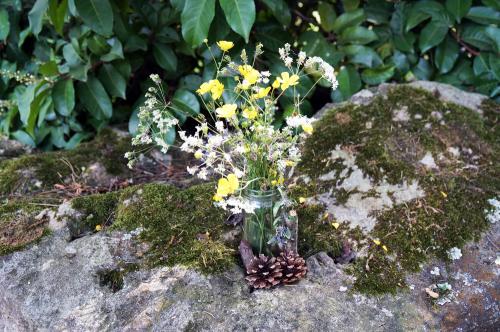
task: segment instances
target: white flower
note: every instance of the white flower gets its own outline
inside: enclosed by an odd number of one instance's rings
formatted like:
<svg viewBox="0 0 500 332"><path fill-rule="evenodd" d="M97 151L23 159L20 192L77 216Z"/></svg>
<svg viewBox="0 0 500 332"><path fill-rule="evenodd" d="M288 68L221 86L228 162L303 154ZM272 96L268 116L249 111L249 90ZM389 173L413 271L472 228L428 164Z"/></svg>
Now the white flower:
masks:
<svg viewBox="0 0 500 332"><path fill-rule="evenodd" d="M440 271L439 267L434 267L430 272L430 274L438 276L440 275Z"/></svg>
<svg viewBox="0 0 500 332"><path fill-rule="evenodd" d="M224 131L224 123L221 121L217 121L215 124L217 131L222 132Z"/></svg>
<svg viewBox="0 0 500 332"><path fill-rule="evenodd" d="M191 175L197 174L196 173L198 170L198 166L194 166L194 167L187 166L187 172Z"/></svg>
<svg viewBox="0 0 500 332"><path fill-rule="evenodd" d="M447 252L449 259L453 260L457 260L461 258L462 257L462 253L460 249L456 247L450 248Z"/></svg>
<svg viewBox="0 0 500 332"><path fill-rule="evenodd" d="M158 74L152 74L151 73L150 78L153 82L157 84L161 84L161 80Z"/></svg>
<svg viewBox="0 0 500 332"><path fill-rule="evenodd" d="M487 209L485 212L487 213L486 215L486 219L491 223L493 223L500 222L500 202L497 198L493 198L488 200L488 203L494 208L488 213Z"/></svg>

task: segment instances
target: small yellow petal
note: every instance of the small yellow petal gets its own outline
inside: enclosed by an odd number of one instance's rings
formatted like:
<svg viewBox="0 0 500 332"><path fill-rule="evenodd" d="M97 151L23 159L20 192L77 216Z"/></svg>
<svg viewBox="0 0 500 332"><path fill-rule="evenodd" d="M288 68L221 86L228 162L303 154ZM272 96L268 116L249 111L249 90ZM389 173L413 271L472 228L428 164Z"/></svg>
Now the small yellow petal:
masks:
<svg viewBox="0 0 500 332"><path fill-rule="evenodd" d="M447 198L448 194L447 196L447 193L446 193L442 191L440 192L443 197L446 198Z"/></svg>
<svg viewBox="0 0 500 332"><path fill-rule="evenodd" d="M299 201L301 204L304 203L305 203L306 199L307 198L301 197L300 196Z"/></svg>
<svg viewBox="0 0 500 332"><path fill-rule="evenodd" d="M302 124L302 126L301 126L304 131L305 132L310 135L313 133L313 126L311 124L305 123L307 124Z"/></svg>
<svg viewBox="0 0 500 332"><path fill-rule="evenodd" d="M387 252L388 251L388 247L387 249L386 245L384 245L382 246L383 250Z"/></svg>
<svg viewBox="0 0 500 332"><path fill-rule="evenodd" d="M217 42L218 47L223 51L226 52L229 50L234 47L234 43L230 41L226 41L222 40Z"/></svg>
<svg viewBox="0 0 500 332"><path fill-rule="evenodd" d="M96 231L101 231L102 230L102 226L100 225L96 225L95 228Z"/></svg>
<svg viewBox="0 0 500 332"><path fill-rule="evenodd" d="M194 157L197 159L201 159L203 155L203 154L202 152L198 150L198 151L195 152Z"/></svg>
<svg viewBox="0 0 500 332"><path fill-rule="evenodd" d="M340 225L338 222L333 222L332 225L335 229L338 229Z"/></svg>
<svg viewBox="0 0 500 332"><path fill-rule="evenodd" d="M381 243L381 241L377 239L374 239L373 241L376 245L380 245Z"/></svg>

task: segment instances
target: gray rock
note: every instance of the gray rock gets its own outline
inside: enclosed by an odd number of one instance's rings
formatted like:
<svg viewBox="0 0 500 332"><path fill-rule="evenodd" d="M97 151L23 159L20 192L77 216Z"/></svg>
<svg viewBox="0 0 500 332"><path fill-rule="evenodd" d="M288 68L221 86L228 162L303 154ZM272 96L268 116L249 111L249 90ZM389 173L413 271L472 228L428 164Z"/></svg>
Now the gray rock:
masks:
<svg viewBox="0 0 500 332"><path fill-rule="evenodd" d="M31 152L31 148L17 141L11 140L3 136L0 136L0 160L7 159L19 156L23 154L29 153Z"/></svg>

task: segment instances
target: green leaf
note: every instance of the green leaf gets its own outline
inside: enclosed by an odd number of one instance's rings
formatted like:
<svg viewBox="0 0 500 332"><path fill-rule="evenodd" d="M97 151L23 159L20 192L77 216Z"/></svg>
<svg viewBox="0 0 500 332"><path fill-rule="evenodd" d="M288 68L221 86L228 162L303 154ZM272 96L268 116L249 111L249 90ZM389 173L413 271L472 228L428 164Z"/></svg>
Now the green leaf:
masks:
<svg viewBox="0 0 500 332"><path fill-rule="evenodd" d="M73 149L79 144L83 141L91 137L92 135L89 133L76 133L70 138L64 147L66 149Z"/></svg>
<svg viewBox="0 0 500 332"><path fill-rule="evenodd" d="M487 27L474 24L465 24L462 31L461 37L463 41L482 50L486 50L487 51L492 50L492 43L491 39L487 33Z"/></svg>
<svg viewBox="0 0 500 332"><path fill-rule="evenodd" d="M489 71L489 61L490 53L482 52L482 53L474 58L473 65L473 70L475 75L479 75Z"/></svg>
<svg viewBox="0 0 500 332"><path fill-rule="evenodd" d="M376 67L382 64L382 61L379 55L371 48L365 46L357 45L350 45L342 48L341 50L346 53L349 57L351 62L357 64L361 64L371 68Z"/></svg>
<svg viewBox="0 0 500 332"><path fill-rule="evenodd" d="M377 85L385 82L393 76L395 72L395 66L383 66L376 68L371 68L363 70L361 77L364 82L370 85Z"/></svg>
<svg viewBox="0 0 500 332"><path fill-rule="evenodd" d="M104 36L109 36L112 34L114 18L112 8L108 0L74 0L75 5L79 15L86 24L94 31Z"/></svg>
<svg viewBox="0 0 500 332"><path fill-rule="evenodd" d="M210 26L215 14L215 0L186 0L181 16L182 30L182 34L185 41L193 47L199 46L207 36Z"/></svg>
<svg viewBox="0 0 500 332"><path fill-rule="evenodd" d="M111 64L104 64L99 71L98 77L100 81L104 86L109 94L114 97L118 97L126 100L126 82L124 78L116 68Z"/></svg>
<svg viewBox="0 0 500 332"><path fill-rule="evenodd" d="M335 21L333 25L333 29L336 33L340 33L344 29L351 26L355 26L360 24L361 23L365 20L365 15L363 9L358 9L351 12L348 12L344 13L338 17Z"/></svg>
<svg viewBox="0 0 500 332"><path fill-rule="evenodd" d="M177 66L177 58L173 50L168 46L163 44L155 43L153 46L153 54L155 59L160 66L168 72L172 73L176 72Z"/></svg>
<svg viewBox="0 0 500 332"><path fill-rule="evenodd" d="M189 91L184 89L178 89L173 96L172 101L172 106L176 108L177 110L182 112L191 116L197 116L200 112L200 105L196 96L196 95Z"/></svg>
<svg viewBox="0 0 500 332"><path fill-rule="evenodd" d="M500 81L500 58L497 56L490 56L489 59L489 66L493 74L497 81Z"/></svg>
<svg viewBox="0 0 500 332"><path fill-rule="evenodd" d="M32 137L24 131L20 130L13 132L11 135L17 140L29 146L33 147L37 146L36 145Z"/></svg>
<svg viewBox="0 0 500 332"><path fill-rule="evenodd" d="M355 10L355 9L359 7L360 0L342 0L343 6L346 12L351 12Z"/></svg>
<svg viewBox="0 0 500 332"><path fill-rule="evenodd" d="M60 2L57 0L50 0L48 10L48 14L51 21L54 26L55 30L61 35L63 34L63 28L67 10L68 8L68 0L61 0Z"/></svg>
<svg viewBox="0 0 500 332"><path fill-rule="evenodd" d="M342 95L345 99L347 99L360 90L362 85L359 73L357 71L353 66L347 66L341 68L337 77L339 84L339 88Z"/></svg>
<svg viewBox="0 0 500 332"><path fill-rule="evenodd" d="M91 37L86 39L88 47L93 54L100 55L98 56L103 55L108 52L111 48L111 46L107 43L105 38L99 35L94 35Z"/></svg>
<svg viewBox="0 0 500 332"><path fill-rule="evenodd" d="M366 12L367 21L377 25L388 23L393 10L393 6L390 2L383 0L369 0L364 6L365 14Z"/></svg>
<svg viewBox="0 0 500 332"><path fill-rule="evenodd" d="M500 54L500 28L493 26L488 26L485 30L485 34L487 35L491 42L491 44L496 52Z"/></svg>
<svg viewBox="0 0 500 332"><path fill-rule="evenodd" d="M422 53L423 53L442 42L446 35L448 31L448 26L442 22L433 20L425 26L421 33L419 37L419 47Z"/></svg>
<svg viewBox="0 0 500 332"><path fill-rule="evenodd" d="M349 27L345 28L341 35L341 39L345 42L355 44L367 44L373 41L378 39L378 38L375 32L364 27L358 26L353 27Z"/></svg>
<svg viewBox="0 0 500 332"><path fill-rule="evenodd" d="M439 21L446 25L451 25L451 17L446 11L443 5L435 1L424 0L416 2L412 5L408 14L407 13L406 31L408 31L430 17L435 21Z"/></svg>
<svg viewBox="0 0 500 332"><path fill-rule="evenodd" d="M330 4L326 2L320 2L318 6L318 12L321 19L321 23L320 24L323 29L328 32L329 32L333 31L333 27L336 19L337 17L334 7Z"/></svg>
<svg viewBox="0 0 500 332"><path fill-rule="evenodd" d="M477 23L486 25L491 24L500 24L500 12L490 7L477 6L475 7L471 7L469 11L466 16L466 18Z"/></svg>
<svg viewBox="0 0 500 332"><path fill-rule="evenodd" d="M55 76L59 74L58 68L56 62L54 61L48 61L50 62L43 63L39 68L39 72L43 75L48 77L51 76Z"/></svg>
<svg viewBox="0 0 500 332"><path fill-rule="evenodd" d="M21 120L24 124L27 124L30 113L31 105L32 101L33 102L35 95L36 85L33 84L26 87L22 93L19 97L17 101Z"/></svg>
<svg viewBox="0 0 500 332"><path fill-rule="evenodd" d="M89 113L93 115L96 119L100 120L107 119L111 118L112 114L112 105L109 97L100 81L96 78L92 76L88 78L87 82L80 82L77 87L79 99Z"/></svg>
<svg viewBox="0 0 500 332"><path fill-rule="evenodd" d="M64 79L57 82L54 86L52 90L52 97L56 111L63 116L69 116L74 108L75 104L75 93L73 85L73 81L70 79Z"/></svg>
<svg viewBox="0 0 500 332"><path fill-rule="evenodd" d="M283 0L262 0L263 3L268 7L272 14L281 24L285 26L289 26L291 21L291 15L290 10L287 3Z"/></svg>
<svg viewBox="0 0 500 332"><path fill-rule="evenodd" d="M500 10L500 0L482 0L481 2L486 6L491 7L497 10Z"/></svg>
<svg viewBox="0 0 500 332"><path fill-rule="evenodd" d="M254 0L218 0L225 14L226 20L233 31L234 31L244 38L246 42L248 42L251 29L255 20L255 5Z"/></svg>
<svg viewBox="0 0 500 332"><path fill-rule="evenodd" d="M107 41L107 44L111 46L111 48L109 52L101 57L101 60L104 61L109 62L118 59L123 59L124 57L123 52L122 45L119 39L117 38L112 38Z"/></svg>
<svg viewBox="0 0 500 332"><path fill-rule="evenodd" d="M0 41L4 41L6 40L8 36L10 31L10 27L9 16L7 10L1 7L0 12Z"/></svg>
<svg viewBox="0 0 500 332"><path fill-rule="evenodd" d="M449 72L453 67L459 55L459 47L457 42L448 35L443 43L438 46L435 51L435 57L434 61L436 66L439 70L441 74Z"/></svg>
<svg viewBox="0 0 500 332"><path fill-rule="evenodd" d="M139 50L147 51L148 47L147 40L139 35L134 34L132 35L131 35L126 39L124 48L126 52L133 52Z"/></svg>
<svg viewBox="0 0 500 332"><path fill-rule="evenodd" d="M470 8L472 4L472 0L446 0L445 6L448 11L448 12L452 14L456 22L460 23L462 18L466 15Z"/></svg>
<svg viewBox="0 0 500 332"><path fill-rule="evenodd" d="M48 0L37 0L28 14L29 25L32 33L36 36L41 32L42 26L43 17L48 7Z"/></svg>
<svg viewBox="0 0 500 332"><path fill-rule="evenodd" d="M418 79L423 80L430 80L432 76L433 72L433 68L430 63L430 62L424 59L425 58L420 58L418 63L412 70L413 75Z"/></svg>

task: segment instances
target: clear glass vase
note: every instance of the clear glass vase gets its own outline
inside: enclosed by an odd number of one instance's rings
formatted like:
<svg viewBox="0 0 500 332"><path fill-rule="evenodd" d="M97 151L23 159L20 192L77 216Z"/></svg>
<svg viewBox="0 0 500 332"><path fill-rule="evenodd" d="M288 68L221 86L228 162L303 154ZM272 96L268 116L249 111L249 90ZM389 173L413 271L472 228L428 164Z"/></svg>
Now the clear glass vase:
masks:
<svg viewBox="0 0 500 332"><path fill-rule="evenodd" d="M251 246L255 255L262 254L269 256L277 256L281 251L285 250L297 252L297 241L298 227L296 214L289 207L288 200L282 196L277 189L265 191L255 190L249 190L245 191L244 196L255 208L253 213L245 213L245 217L243 227L243 239L247 241Z"/></svg>

